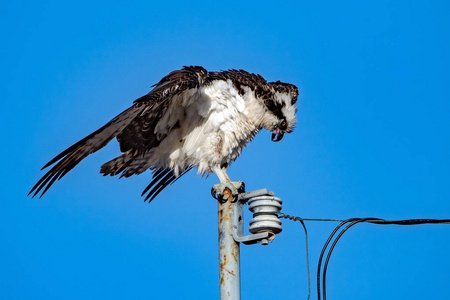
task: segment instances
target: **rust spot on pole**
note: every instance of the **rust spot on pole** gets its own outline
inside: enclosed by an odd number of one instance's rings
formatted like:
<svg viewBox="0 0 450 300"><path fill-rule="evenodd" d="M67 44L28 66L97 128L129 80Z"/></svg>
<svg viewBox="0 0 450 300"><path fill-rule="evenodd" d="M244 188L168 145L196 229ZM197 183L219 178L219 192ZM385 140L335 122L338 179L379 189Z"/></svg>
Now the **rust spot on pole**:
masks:
<svg viewBox="0 0 450 300"><path fill-rule="evenodd" d="M235 261L239 260L238 259L238 254L237 253L233 251L232 253L231 253Z"/></svg>
<svg viewBox="0 0 450 300"><path fill-rule="evenodd" d="M233 200L233 196L231 190L229 188L225 188L223 193L224 199L228 200L226 201L231 201Z"/></svg>
<svg viewBox="0 0 450 300"><path fill-rule="evenodd" d="M231 271L224 267L222 267L222 271L223 270L229 273L229 274L234 276L235 275L234 271Z"/></svg>

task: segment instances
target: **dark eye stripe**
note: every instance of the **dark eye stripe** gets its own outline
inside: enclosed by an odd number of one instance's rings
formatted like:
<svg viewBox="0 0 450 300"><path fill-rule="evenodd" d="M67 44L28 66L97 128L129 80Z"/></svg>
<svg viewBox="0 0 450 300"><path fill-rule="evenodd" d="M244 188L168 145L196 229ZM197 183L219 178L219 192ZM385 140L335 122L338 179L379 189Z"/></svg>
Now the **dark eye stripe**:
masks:
<svg viewBox="0 0 450 300"><path fill-rule="evenodd" d="M265 103L269 111L273 113L279 120L284 119L284 116L282 112L282 108L284 107L284 103L280 103L276 101L269 99L265 101Z"/></svg>

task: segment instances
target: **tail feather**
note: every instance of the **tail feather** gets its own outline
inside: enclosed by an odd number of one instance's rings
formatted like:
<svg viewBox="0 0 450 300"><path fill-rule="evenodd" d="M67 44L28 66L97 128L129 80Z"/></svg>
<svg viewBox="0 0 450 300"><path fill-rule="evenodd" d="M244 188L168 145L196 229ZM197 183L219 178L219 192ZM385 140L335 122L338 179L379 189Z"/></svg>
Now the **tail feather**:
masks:
<svg viewBox="0 0 450 300"><path fill-rule="evenodd" d="M101 166L100 173L104 176L111 175L109 176L114 176L119 174L123 171L130 165L133 160L133 157L129 155L131 154L126 153L109 161ZM121 178L124 175L122 174Z"/></svg>
<svg viewBox="0 0 450 300"><path fill-rule="evenodd" d="M173 184L176 181L193 168L192 165L179 175L177 177L174 173L172 169L164 169L160 168L153 172L153 179L151 183L145 188L141 195L144 196L148 191L148 193L144 201L148 201L150 202L161 192L169 185Z"/></svg>
<svg viewBox="0 0 450 300"><path fill-rule="evenodd" d="M65 150L47 163L42 169L44 169L56 163L34 186L31 190L28 195L34 193L32 197L34 197L42 190L40 197L52 186L55 181L60 179L76 166L80 162L89 155L97 151L105 146L115 137L122 132L125 127L137 116L143 111L144 106L134 105L117 116L101 128L73 145Z"/></svg>
<svg viewBox="0 0 450 300"><path fill-rule="evenodd" d="M151 159L151 154L145 153L147 154L141 155L131 152L129 152L124 154L109 161L101 166L100 173L104 176L110 175L111 176L115 176L121 173L120 178L125 177L127 178L133 175L137 175L142 173L151 168L150 157Z"/></svg>

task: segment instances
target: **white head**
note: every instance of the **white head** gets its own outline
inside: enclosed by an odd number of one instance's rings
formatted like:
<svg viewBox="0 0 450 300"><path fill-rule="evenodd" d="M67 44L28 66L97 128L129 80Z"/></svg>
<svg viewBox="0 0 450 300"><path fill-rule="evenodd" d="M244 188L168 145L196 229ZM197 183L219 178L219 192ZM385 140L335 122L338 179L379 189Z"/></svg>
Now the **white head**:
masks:
<svg viewBox="0 0 450 300"><path fill-rule="evenodd" d="M291 133L296 123L296 116L295 116L297 109L296 104L298 96L298 88L294 85L278 81L269 83L272 91L271 97L264 97L263 101L267 109L264 119L262 123L264 128L272 132L272 141L276 142L281 140L285 133Z"/></svg>

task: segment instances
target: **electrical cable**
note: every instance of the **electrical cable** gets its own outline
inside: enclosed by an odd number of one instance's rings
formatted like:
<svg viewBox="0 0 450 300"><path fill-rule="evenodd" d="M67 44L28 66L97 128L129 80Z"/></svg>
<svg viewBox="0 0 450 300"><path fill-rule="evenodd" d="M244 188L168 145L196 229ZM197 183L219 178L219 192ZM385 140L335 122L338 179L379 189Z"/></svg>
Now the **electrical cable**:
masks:
<svg viewBox="0 0 450 300"><path fill-rule="evenodd" d="M322 279L323 299L325 300L326 298L326 274L328 265L331 255L331 254L335 247L338 241L345 232L346 231L351 227L357 224L362 222L366 222L370 220L377 220L374 218L365 218L361 219L358 219L353 221L342 230L336 238L332 245L331 246L325 261L323 271ZM318 299L320 299L320 284L319 282L318 289ZM340 224L345 224L349 222L344 222Z"/></svg>
<svg viewBox="0 0 450 300"><path fill-rule="evenodd" d="M450 219L416 219L394 220L388 220L377 218L350 218L346 220L334 219L310 219L297 217L288 215L281 212L278 212L280 218L290 219L291 220L300 222L304 228L306 240L306 254L308 278L308 298L309 300L311 291L310 282L309 257L308 248L308 237L306 227L303 221L324 221L341 222L333 231L328 238L323 247L319 257L317 272L317 290L318 300L326 300L326 273L331 255L337 243L345 232L356 224L363 223L367 223L383 225L411 225L434 224L450 224ZM349 224L339 232L330 247L326 256L325 262L323 265L323 271L321 275L323 258L328 247L338 231L346 224ZM321 293L321 278L322 280L322 296Z"/></svg>
<svg viewBox="0 0 450 300"><path fill-rule="evenodd" d="M320 253L317 271L317 280L318 284L317 285L317 289L318 299L320 299L321 295L320 286L321 270L321 266L324 253L325 253L326 249L334 236L339 229L344 225L349 222L355 221L356 219L357 218L353 218L340 222L342 223L338 225L330 235L322 249L321 253Z"/></svg>
<svg viewBox="0 0 450 300"><path fill-rule="evenodd" d="M310 274L309 255L308 236L308 234L306 226L304 222L304 219L297 217L293 217L289 215L285 215L284 213L280 212L278 212L279 216L280 217L288 219L295 221L299 221L301 224L304 230L305 234L305 238L306 256L307 278L308 278L308 293L307 300L309 300L311 295L311 281Z"/></svg>
<svg viewBox="0 0 450 300"><path fill-rule="evenodd" d="M433 224L450 224L450 219L417 219L395 220L387 220L376 218L352 218L341 222L336 228L330 236L323 248L321 253L324 253L330 241L333 237L336 232L344 225L350 222L337 236L330 248L324 265L322 279L322 287L323 295L322 299L326 300L326 273L329 261L332 253L337 243L342 236L348 229L357 224L365 222L368 223L384 225L410 225ZM318 278L317 285L318 295L318 299L320 300L320 276L319 269L323 258L323 254L319 259Z"/></svg>

